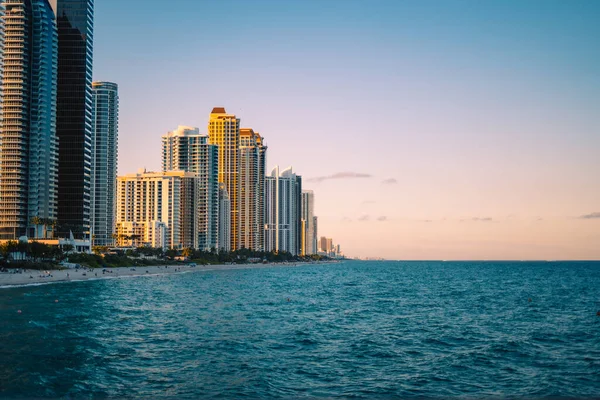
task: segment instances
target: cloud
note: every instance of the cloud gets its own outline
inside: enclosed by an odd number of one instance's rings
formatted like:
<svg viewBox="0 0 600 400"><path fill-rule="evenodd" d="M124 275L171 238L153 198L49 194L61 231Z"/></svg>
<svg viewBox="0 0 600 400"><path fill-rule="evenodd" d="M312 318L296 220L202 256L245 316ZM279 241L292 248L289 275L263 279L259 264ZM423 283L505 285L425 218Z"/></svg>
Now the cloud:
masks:
<svg viewBox="0 0 600 400"><path fill-rule="evenodd" d="M470 221L479 222L492 222L493 220L492 218L488 217L474 217L470 218L466 218L460 219L460 222Z"/></svg>
<svg viewBox="0 0 600 400"><path fill-rule="evenodd" d="M352 222L352 219L348 217L343 217L341 221L344 222Z"/></svg>
<svg viewBox="0 0 600 400"><path fill-rule="evenodd" d="M360 204L362 205L366 205L375 204L376 202L371 200L368 200L364 201Z"/></svg>
<svg viewBox="0 0 600 400"><path fill-rule="evenodd" d="M592 212L592 213L580 216L579 218L582 219L600 219L600 212Z"/></svg>
<svg viewBox="0 0 600 400"><path fill-rule="evenodd" d="M367 178L371 178L373 175L365 173L349 172L340 172L332 175L316 177L306 180L310 182L315 182L319 183L327 180L342 179L348 179Z"/></svg>
<svg viewBox="0 0 600 400"><path fill-rule="evenodd" d="M358 218L358 221L369 221L370 217L369 215L363 215Z"/></svg>
<svg viewBox="0 0 600 400"><path fill-rule="evenodd" d="M387 221L387 217L385 216L381 216L377 218L377 222L378 221L382 222Z"/></svg>
<svg viewBox="0 0 600 400"><path fill-rule="evenodd" d="M398 184L398 181L394 178L390 178L382 181L382 184L387 185L393 185Z"/></svg>

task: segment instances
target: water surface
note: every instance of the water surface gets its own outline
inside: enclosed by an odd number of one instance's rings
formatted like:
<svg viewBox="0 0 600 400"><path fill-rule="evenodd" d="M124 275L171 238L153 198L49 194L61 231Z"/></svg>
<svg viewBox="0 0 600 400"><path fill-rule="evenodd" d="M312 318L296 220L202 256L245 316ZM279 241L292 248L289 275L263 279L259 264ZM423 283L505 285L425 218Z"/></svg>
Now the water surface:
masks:
<svg viewBox="0 0 600 400"><path fill-rule="evenodd" d="M600 397L600 300L600 263L588 262L466 262L347 262L343 264L201 272L167 276L68 283L0 290L0 398L111 398L262 398L339 397L343 398L446 397Z"/></svg>

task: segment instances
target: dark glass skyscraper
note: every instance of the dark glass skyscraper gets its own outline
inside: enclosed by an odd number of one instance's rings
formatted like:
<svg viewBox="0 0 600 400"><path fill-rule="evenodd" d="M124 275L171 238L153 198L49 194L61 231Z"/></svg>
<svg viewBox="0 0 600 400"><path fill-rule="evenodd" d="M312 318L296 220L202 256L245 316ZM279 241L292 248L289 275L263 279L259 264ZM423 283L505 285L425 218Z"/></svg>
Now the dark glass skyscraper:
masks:
<svg viewBox="0 0 600 400"><path fill-rule="evenodd" d="M90 225L92 138L92 72L93 50L93 14L94 4L93 0L58 0L57 24L58 28L58 80L57 103L57 135L59 140L58 187L58 234L65 237L71 230L76 238L89 237Z"/></svg>

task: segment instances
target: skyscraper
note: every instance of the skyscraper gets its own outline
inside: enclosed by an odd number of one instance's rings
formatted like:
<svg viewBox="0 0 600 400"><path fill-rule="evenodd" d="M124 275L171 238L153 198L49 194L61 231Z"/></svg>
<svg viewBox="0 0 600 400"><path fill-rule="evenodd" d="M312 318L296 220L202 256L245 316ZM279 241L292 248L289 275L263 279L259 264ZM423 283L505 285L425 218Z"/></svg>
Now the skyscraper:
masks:
<svg viewBox="0 0 600 400"><path fill-rule="evenodd" d="M113 236L115 225L114 217L116 210L116 189L117 167L118 141L118 84L107 82L93 82L93 131L92 170L91 223L92 244L99 246L113 245Z"/></svg>
<svg viewBox="0 0 600 400"><path fill-rule="evenodd" d="M57 49L56 10L48 0L9 0L1 2L1 7L4 11L0 24L4 37L4 47L2 53L3 72L2 81L3 98L1 103L0 148L0 239L14 239L24 235L37 238L44 238L49 235L46 230L56 217L57 181L56 93L57 87Z"/></svg>
<svg viewBox="0 0 600 400"><path fill-rule="evenodd" d="M240 129L240 241L240 247L259 251L264 249L264 225L265 211L264 196L265 174L266 152L267 148L263 142L263 138L256 132L251 129Z"/></svg>
<svg viewBox="0 0 600 400"><path fill-rule="evenodd" d="M199 249L208 250L218 247L219 206L218 157L218 146L208 143L208 135L200 134L198 128L179 126L177 130L170 132L162 137L163 155L162 161L163 172L180 170L197 174L200 183L199 212L198 221L199 225Z"/></svg>
<svg viewBox="0 0 600 400"><path fill-rule="evenodd" d="M59 142L58 185L58 213L59 235L64 236L72 232L77 239L89 236L90 226L92 142L92 73L93 51L93 0L58 0L57 24L58 28L58 76L56 129Z"/></svg>
<svg viewBox="0 0 600 400"><path fill-rule="evenodd" d="M160 246L162 242L166 248L199 248L199 231L198 216L200 184L197 174L181 171L173 171L158 173L144 172L122 176L117 178L117 233L119 245L138 245Z"/></svg>
<svg viewBox="0 0 600 400"><path fill-rule="evenodd" d="M317 254L317 236L314 212L314 192L311 190L306 190L302 192L302 213L303 233L302 235L303 239L301 255L308 255Z"/></svg>
<svg viewBox="0 0 600 400"><path fill-rule="evenodd" d="M230 220L231 214L230 199L224 184L220 182L219 187L219 209L218 250L227 252L231 251L230 238L231 240L230 229L231 225Z"/></svg>
<svg viewBox="0 0 600 400"><path fill-rule="evenodd" d="M229 197L230 209L230 242L231 250L235 250L239 248L240 198L240 167L239 163L240 155L240 121L235 115L227 114L224 108L220 107L215 107L210 114L208 128L209 138L210 144L219 146L219 159L218 163L219 173L219 182L223 183Z"/></svg>
<svg viewBox="0 0 600 400"><path fill-rule="evenodd" d="M278 252L283 251L289 252L294 255L300 254L301 248L301 223L300 219L301 209L301 177L293 173L291 166L280 173L279 167L275 167L272 171L270 176L266 176L265 187L265 201L266 205L265 224L265 250Z"/></svg>

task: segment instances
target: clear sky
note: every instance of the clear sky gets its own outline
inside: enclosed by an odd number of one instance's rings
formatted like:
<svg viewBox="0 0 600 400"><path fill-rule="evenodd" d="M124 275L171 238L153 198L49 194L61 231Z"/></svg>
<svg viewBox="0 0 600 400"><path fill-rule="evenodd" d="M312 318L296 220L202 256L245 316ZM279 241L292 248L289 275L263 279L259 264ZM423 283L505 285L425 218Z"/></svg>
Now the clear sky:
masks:
<svg viewBox="0 0 600 400"><path fill-rule="evenodd" d="M325 0L282 1L96 0L94 78L120 84L120 173L160 169L160 136L178 125L198 126L205 132L211 108L221 106L267 138L269 171L277 163L283 168L291 165L304 179L304 187L315 191L320 235L331 237L351 256L378 256L395 259L600 259L600 1L531 1Z"/></svg>

